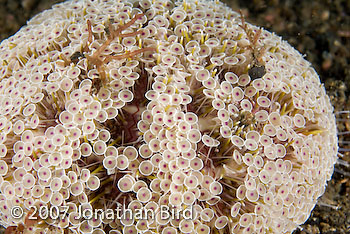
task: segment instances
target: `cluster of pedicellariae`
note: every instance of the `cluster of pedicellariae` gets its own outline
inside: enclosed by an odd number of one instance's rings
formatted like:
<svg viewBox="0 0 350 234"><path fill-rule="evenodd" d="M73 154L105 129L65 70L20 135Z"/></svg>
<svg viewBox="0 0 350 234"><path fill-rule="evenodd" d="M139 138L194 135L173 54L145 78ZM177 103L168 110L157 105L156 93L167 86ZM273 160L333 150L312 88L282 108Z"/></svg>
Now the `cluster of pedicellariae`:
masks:
<svg viewBox="0 0 350 234"><path fill-rule="evenodd" d="M337 152L336 126L332 107L316 72L299 53L279 37L265 30L246 23L240 15L218 1L104 0L73 0L56 5L36 16L17 33L0 44L0 222L9 232L40 233L108 233L112 234L155 233L169 234L180 233L289 233L306 221L332 174ZM144 218L99 216L89 219L79 216L80 210L113 209L120 205L132 210L151 209L155 213ZM160 214L161 205L181 209L192 207L192 217L163 218ZM57 217L39 215L40 206L52 212L60 207L68 207L66 214Z"/></svg>

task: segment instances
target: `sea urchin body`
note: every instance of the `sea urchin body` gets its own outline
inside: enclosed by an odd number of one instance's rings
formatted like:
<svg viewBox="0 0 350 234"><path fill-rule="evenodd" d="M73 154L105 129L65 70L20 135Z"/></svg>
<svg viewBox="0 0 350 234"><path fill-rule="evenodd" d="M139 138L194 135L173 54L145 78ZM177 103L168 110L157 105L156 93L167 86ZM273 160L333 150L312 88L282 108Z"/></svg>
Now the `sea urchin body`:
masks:
<svg viewBox="0 0 350 234"><path fill-rule="evenodd" d="M75 0L59 4L35 17L15 35L0 44L0 93L1 97L0 126L0 222L9 232L42 233L145 233L200 233L290 233L299 225L305 222L331 177L337 153L336 125L332 107L316 72L304 58L287 43L274 34L245 22L241 16L218 1L149 1ZM151 214L141 217L114 214L119 206L137 214L136 210L152 210ZM179 217L161 215L164 206L178 211L190 209L191 218L183 211ZM80 214L87 210L96 215L89 218Z"/></svg>

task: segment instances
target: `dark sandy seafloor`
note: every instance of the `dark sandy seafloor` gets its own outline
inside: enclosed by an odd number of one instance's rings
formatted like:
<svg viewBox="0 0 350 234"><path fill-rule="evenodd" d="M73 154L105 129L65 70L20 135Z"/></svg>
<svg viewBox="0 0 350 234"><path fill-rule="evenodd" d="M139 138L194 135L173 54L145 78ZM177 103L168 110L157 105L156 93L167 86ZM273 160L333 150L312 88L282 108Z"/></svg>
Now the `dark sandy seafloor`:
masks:
<svg viewBox="0 0 350 234"><path fill-rule="evenodd" d="M249 1L239 0L225 0L225 2L235 10L241 10L245 16L246 21L262 27L279 35L302 53L313 65L320 76L321 81L323 82L335 108L335 111L350 110L350 0L324 0L320 1L306 0L288 0L284 1L274 0L253 0ZM314 234L318 233L331 234L350 233L350 153L340 152L345 155L341 159L341 163L335 166L335 172L332 179L328 184L326 191L319 201L307 222L293 233ZM12 35L34 15L48 8L55 3L62 2L62 0L0 0L0 41ZM350 131L350 114L337 115L337 119L346 119L338 122L338 132ZM343 148L350 148L350 135L341 135L339 146Z"/></svg>

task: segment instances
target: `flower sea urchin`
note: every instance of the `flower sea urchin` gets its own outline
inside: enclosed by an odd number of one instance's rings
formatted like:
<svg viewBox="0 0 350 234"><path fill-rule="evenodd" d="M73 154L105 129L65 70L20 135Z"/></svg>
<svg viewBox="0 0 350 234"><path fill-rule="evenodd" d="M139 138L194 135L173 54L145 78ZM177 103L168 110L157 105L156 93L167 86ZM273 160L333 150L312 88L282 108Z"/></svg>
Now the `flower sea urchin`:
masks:
<svg viewBox="0 0 350 234"><path fill-rule="evenodd" d="M0 44L0 92L1 98L0 131L0 182L0 223L10 231L21 231L39 233L118 233L163 233L290 233L307 219L332 174L337 152L336 125L332 107L315 71L298 52L276 35L247 23L236 13L218 1L149 1L75 0L59 4L35 17L15 35ZM104 211L115 210L120 206L131 210L152 210L155 214L144 217L105 216ZM162 205L183 211L191 207L191 218L184 214L165 218L161 215ZM102 211L99 215L89 218L80 215L82 210Z"/></svg>

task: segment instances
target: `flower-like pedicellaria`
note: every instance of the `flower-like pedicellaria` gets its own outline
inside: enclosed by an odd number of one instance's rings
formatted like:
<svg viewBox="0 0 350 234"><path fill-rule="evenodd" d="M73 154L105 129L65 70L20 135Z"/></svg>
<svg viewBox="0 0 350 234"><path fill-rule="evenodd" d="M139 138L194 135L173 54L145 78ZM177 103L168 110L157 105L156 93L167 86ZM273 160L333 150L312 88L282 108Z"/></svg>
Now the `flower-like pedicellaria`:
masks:
<svg viewBox="0 0 350 234"><path fill-rule="evenodd" d="M9 232L44 233L125 233L164 233L290 233L299 225L306 221L332 174L337 152L336 125L332 107L316 72L304 58L286 42L274 34L245 22L240 15L218 1L120 0L73 0L54 6L36 16L16 34L0 44L0 182L0 222ZM154 211L155 217L136 218L123 216L111 219L99 216L91 219L79 216L80 210L115 209L121 205L131 210L150 209ZM192 207L192 215L166 218L160 216L161 205L182 210ZM38 212L42 206L51 212L61 207L68 207L66 215L42 217Z"/></svg>

